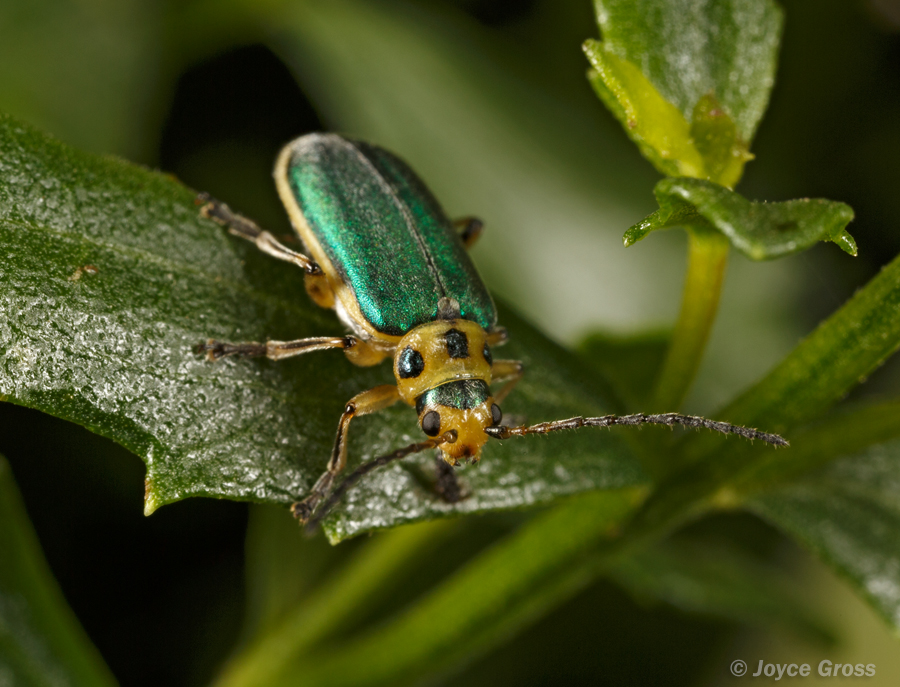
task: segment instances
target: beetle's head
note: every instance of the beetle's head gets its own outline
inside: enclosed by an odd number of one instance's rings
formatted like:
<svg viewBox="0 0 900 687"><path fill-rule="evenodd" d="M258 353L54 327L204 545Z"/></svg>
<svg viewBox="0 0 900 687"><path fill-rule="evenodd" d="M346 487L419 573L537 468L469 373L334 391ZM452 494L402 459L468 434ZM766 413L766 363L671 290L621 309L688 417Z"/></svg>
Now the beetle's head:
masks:
<svg viewBox="0 0 900 687"><path fill-rule="evenodd" d="M491 395L492 358L485 330L474 322L456 317L428 322L415 328L404 336L398 344L394 358L394 368L400 398L416 407L420 426L427 435L435 437L454 429L457 440L440 445L444 459L453 465L462 460L478 460L482 447L489 438L484 429L499 423L502 415Z"/></svg>
<svg viewBox="0 0 900 687"><path fill-rule="evenodd" d="M487 383L480 379L464 379L445 383L423 393L415 402L421 428L425 434L434 437L454 429L458 438L452 443L445 443L440 446L444 460L454 465L463 460L479 461L482 447L489 438L484 429L500 424L502 412L492 397Z"/></svg>

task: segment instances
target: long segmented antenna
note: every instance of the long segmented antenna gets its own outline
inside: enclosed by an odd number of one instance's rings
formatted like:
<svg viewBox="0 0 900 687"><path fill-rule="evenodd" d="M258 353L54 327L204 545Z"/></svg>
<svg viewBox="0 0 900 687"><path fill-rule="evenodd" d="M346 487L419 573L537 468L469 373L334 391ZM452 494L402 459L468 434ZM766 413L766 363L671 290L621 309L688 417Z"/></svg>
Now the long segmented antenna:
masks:
<svg viewBox="0 0 900 687"><path fill-rule="evenodd" d="M410 455L437 447L444 443L454 443L457 438L457 433L454 429L439 436L422 442L414 443L388 454L381 456L361 465L333 490L329 496L321 505L305 527L305 531L308 535L313 533L324 518L341 499L346 492L361 478L373 470Z"/></svg>
<svg viewBox="0 0 900 687"><path fill-rule="evenodd" d="M555 431L585 427L609 427L615 425L632 425L652 424L672 426L677 424L690 428L705 428L725 434L734 434L750 440L758 439L775 446L789 446L788 441L778 435L728 423L710 420L702 417L685 415L675 413L653 414L638 413L624 416L610 415L599 417L575 417L567 419L541 423L529 426L511 427L496 426L486 428L485 432L490 436L497 439L505 439L515 436L522 436L530 434L544 434Z"/></svg>

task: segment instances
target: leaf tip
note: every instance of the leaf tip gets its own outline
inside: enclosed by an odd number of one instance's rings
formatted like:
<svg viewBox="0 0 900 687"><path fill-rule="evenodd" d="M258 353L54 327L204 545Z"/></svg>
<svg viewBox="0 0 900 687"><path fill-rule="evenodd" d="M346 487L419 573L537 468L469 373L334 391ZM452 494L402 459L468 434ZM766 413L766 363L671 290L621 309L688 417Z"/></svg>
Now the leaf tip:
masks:
<svg viewBox="0 0 900 687"><path fill-rule="evenodd" d="M161 503L154 489L151 481L148 476L145 481L144 507L143 512L145 517L153 514L164 503Z"/></svg>
<svg viewBox="0 0 900 687"><path fill-rule="evenodd" d="M626 248L643 239L652 228L649 222L645 220L628 229L623 236L623 243Z"/></svg>
<svg viewBox="0 0 900 687"><path fill-rule="evenodd" d="M858 256L858 250L856 242L850 234L844 230L834 241L843 251L854 257Z"/></svg>

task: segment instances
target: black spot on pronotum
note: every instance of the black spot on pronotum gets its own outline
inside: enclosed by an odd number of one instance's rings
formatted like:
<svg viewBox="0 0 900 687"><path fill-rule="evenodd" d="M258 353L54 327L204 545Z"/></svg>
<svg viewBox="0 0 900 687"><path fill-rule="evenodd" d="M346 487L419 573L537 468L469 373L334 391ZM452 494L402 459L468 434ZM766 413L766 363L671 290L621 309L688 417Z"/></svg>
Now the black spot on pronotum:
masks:
<svg viewBox="0 0 900 687"><path fill-rule="evenodd" d="M489 347L487 343L485 343L483 349L483 356L488 365L493 365L493 361L492 354Z"/></svg>
<svg viewBox="0 0 900 687"><path fill-rule="evenodd" d="M441 420L438 411L430 410L422 418L421 426L424 433L429 436L436 436L440 431Z"/></svg>
<svg viewBox="0 0 900 687"><path fill-rule="evenodd" d="M502 420L503 416L502 411L497 404L492 404L491 409L491 414L493 426L498 426Z"/></svg>
<svg viewBox="0 0 900 687"><path fill-rule="evenodd" d="M424 361L422 355L417 351L408 346L401 352L397 362L397 373L400 378L405 379L418 377L424 371Z"/></svg>
<svg viewBox="0 0 900 687"><path fill-rule="evenodd" d="M468 340L465 333L457 329L449 329L444 336L449 357L459 359L469 357Z"/></svg>

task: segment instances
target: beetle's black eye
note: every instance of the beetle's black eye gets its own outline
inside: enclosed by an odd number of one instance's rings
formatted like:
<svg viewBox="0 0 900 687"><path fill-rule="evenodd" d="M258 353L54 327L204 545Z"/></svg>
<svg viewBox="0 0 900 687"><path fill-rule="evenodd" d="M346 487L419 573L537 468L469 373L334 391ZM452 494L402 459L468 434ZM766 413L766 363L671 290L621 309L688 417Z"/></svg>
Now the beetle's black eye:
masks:
<svg viewBox="0 0 900 687"><path fill-rule="evenodd" d="M418 377L424 371L424 361L422 355L417 351L408 346L401 352L397 362L397 372L400 378L405 379Z"/></svg>
<svg viewBox="0 0 900 687"><path fill-rule="evenodd" d="M469 357L468 339L465 333L457 329L449 329L444 336L449 358L463 359Z"/></svg>
<svg viewBox="0 0 900 687"><path fill-rule="evenodd" d="M440 430L441 419L438 411L430 410L423 416L421 424L422 429L425 434L431 436L436 436Z"/></svg>
<svg viewBox="0 0 900 687"><path fill-rule="evenodd" d="M483 349L483 356L486 361L488 365L492 365L493 361L492 354L488 345L485 342Z"/></svg>
<svg viewBox="0 0 900 687"><path fill-rule="evenodd" d="M502 411L497 404L492 404L491 409L491 413L493 424L493 426L498 426L502 420L503 416Z"/></svg>

